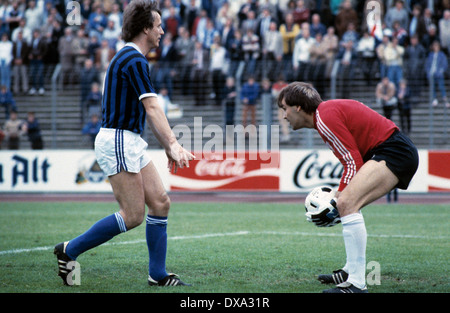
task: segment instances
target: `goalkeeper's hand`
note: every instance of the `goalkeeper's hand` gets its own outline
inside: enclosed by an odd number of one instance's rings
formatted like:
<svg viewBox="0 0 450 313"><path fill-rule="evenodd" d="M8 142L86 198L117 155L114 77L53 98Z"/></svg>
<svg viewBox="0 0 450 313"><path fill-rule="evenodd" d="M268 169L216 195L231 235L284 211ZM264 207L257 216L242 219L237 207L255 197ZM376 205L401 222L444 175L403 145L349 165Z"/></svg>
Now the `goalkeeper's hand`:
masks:
<svg viewBox="0 0 450 313"><path fill-rule="evenodd" d="M321 204L319 207L318 211L314 213L308 212L305 214L308 221L314 223L318 227L331 227L336 225L340 223L340 218L339 213L336 206L336 199L332 199L329 203Z"/></svg>

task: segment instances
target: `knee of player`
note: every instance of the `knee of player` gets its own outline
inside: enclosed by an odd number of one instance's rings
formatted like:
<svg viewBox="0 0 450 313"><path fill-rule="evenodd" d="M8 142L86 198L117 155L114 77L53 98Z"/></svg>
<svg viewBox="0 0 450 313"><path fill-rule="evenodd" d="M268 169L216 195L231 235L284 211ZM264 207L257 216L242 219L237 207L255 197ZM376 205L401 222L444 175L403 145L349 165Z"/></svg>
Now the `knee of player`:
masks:
<svg viewBox="0 0 450 313"><path fill-rule="evenodd" d="M156 198L157 199L152 199L152 201L149 205L148 204L151 215L166 216L168 215L171 203L169 196L165 193Z"/></svg>
<svg viewBox="0 0 450 313"><path fill-rule="evenodd" d="M171 202L170 197L166 194L162 197L160 206L160 210L164 211L167 215L168 214L171 204Z"/></svg>
<svg viewBox="0 0 450 313"><path fill-rule="evenodd" d="M354 208L355 209L353 204L352 203L351 199L344 194L341 194L337 200L336 204L339 212L339 215L342 217L349 214L353 213Z"/></svg>
<svg viewBox="0 0 450 313"><path fill-rule="evenodd" d="M140 210L130 214L126 214L126 216L124 218L127 229L127 230L131 230L131 229L136 227L140 225L144 221L145 215L145 210Z"/></svg>

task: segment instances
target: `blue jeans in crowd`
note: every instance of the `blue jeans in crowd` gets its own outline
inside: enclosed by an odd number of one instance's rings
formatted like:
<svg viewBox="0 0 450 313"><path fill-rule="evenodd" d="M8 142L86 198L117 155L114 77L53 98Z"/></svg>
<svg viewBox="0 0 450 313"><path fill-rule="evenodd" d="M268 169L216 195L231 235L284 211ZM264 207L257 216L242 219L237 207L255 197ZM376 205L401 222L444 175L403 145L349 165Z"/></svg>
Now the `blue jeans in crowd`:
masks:
<svg viewBox="0 0 450 313"><path fill-rule="evenodd" d="M43 75L44 65L42 60L38 60L34 59L30 61L30 70L31 82L30 84L32 88L39 89L44 87L44 80Z"/></svg>
<svg viewBox="0 0 450 313"><path fill-rule="evenodd" d="M9 64L6 64L5 60L1 60L0 63L0 85L2 85L6 86L8 90L10 90L11 78L11 69Z"/></svg>

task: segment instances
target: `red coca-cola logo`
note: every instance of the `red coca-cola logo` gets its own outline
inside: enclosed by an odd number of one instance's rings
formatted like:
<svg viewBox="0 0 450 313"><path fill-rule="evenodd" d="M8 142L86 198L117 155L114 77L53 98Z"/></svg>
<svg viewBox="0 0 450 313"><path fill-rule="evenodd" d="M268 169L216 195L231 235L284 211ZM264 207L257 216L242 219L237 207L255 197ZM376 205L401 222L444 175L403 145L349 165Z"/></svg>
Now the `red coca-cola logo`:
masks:
<svg viewBox="0 0 450 313"><path fill-rule="evenodd" d="M244 174L246 170L246 160L199 160L195 167L195 174L200 177L207 176L217 176L221 177L232 176L238 176Z"/></svg>
<svg viewBox="0 0 450 313"><path fill-rule="evenodd" d="M242 158L227 158L225 153L219 157L206 157L191 161L189 168L184 168L170 177L171 190L268 190L279 191L279 162L274 162L275 165L270 166L270 161L263 160L259 155L255 158L247 153ZM279 153L275 153L274 157L279 160Z"/></svg>

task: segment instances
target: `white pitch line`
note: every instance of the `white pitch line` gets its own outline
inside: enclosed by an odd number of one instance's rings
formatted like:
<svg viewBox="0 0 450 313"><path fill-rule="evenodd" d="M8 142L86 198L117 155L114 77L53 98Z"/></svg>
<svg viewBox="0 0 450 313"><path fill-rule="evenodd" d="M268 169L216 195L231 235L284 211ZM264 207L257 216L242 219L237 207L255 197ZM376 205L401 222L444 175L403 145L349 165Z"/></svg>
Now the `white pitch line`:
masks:
<svg viewBox="0 0 450 313"><path fill-rule="evenodd" d="M168 237L168 240L178 240L201 239L219 237L251 235L262 235L303 236L326 237L341 237L342 233L319 233L297 232L262 231L258 232L244 231L236 231L238 232L220 233L215 233L199 235L176 236ZM368 235L368 237L381 238L392 238L415 239L429 239L431 240L448 239L448 236L435 236L431 237L427 236L411 235L378 235ZM0 251L0 255L15 254L40 251L45 251L53 249L55 246L47 246L45 247L25 248ZM108 242L103 244L103 246L112 245L123 245L145 243L146 239L139 239L139 240L116 242Z"/></svg>
<svg viewBox="0 0 450 313"><path fill-rule="evenodd" d="M206 234L200 235L178 236L168 237L168 240L178 240L199 239L217 237L233 236L246 235L251 233L247 231L237 231L239 232L228 233L224 233ZM16 249L0 251L0 255L12 254L16 254L29 252L42 251L50 250L54 248L54 246L48 246L46 247L39 247L24 249ZM144 239L137 239L139 240L116 242L108 242L103 244L103 246L112 245L121 245L134 244L143 243L147 241Z"/></svg>

